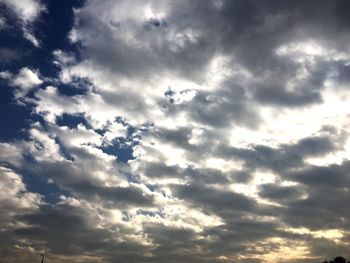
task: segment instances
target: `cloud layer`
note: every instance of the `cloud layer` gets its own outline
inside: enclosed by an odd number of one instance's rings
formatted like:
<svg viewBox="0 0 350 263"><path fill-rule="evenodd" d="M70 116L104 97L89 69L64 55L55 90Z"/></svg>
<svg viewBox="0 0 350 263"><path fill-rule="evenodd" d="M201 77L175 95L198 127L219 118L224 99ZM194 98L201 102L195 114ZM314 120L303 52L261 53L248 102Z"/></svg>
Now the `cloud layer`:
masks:
<svg viewBox="0 0 350 263"><path fill-rule="evenodd" d="M12 88L14 102L31 111L32 118L26 130L26 137L0 142L0 189L1 231L10 239L2 238L0 254L10 263L16 257L27 263L43 251L52 262L253 262L316 262L339 253L348 256L350 244L350 211L347 205L350 195L349 155L350 143L348 136L350 56L349 44L350 5L345 1L189 1L185 0L173 1L98 1L88 0L74 10L74 23L67 37L70 46L49 53L57 74L44 76L45 69L26 65L15 71L10 69L1 71L2 81ZM23 1L23 6L4 1L26 24L35 20L46 5L33 1Z"/></svg>

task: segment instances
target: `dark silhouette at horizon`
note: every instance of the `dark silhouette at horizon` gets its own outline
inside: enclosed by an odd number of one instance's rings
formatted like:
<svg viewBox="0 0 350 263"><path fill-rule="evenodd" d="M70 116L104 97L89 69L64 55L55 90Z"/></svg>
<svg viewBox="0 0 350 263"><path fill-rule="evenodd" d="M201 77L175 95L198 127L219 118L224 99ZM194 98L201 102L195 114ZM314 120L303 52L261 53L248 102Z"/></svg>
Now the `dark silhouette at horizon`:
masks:
<svg viewBox="0 0 350 263"><path fill-rule="evenodd" d="M332 260L328 261L326 260L321 263L350 263L350 261L347 261L346 258L345 258L341 256L336 256L338 257L334 257Z"/></svg>

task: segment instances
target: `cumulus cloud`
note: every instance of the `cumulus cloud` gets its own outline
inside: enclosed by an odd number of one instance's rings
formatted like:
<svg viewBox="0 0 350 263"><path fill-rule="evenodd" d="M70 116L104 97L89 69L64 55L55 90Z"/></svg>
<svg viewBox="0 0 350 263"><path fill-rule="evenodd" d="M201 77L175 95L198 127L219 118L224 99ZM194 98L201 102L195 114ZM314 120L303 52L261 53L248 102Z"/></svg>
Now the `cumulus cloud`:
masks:
<svg viewBox="0 0 350 263"><path fill-rule="evenodd" d="M22 176L13 171L12 169L1 166L0 169L0 178L1 182L0 186L1 192L0 198L1 220L0 228L1 226L2 231L6 231L10 229L16 228L21 226L21 222L18 218L18 216L28 214L32 212L37 210L42 203L42 196L28 191L23 181ZM3 240L0 242L9 242L4 240ZM5 232L6 236L8 234Z"/></svg>
<svg viewBox="0 0 350 263"><path fill-rule="evenodd" d="M24 97L35 87L43 83L43 82L39 77L37 72L32 70L32 69L24 67L25 68L21 68L17 75L13 75L10 79L10 84L20 89L16 91L16 97L21 98L19 97ZM9 78L10 76L11 75L7 75L4 77Z"/></svg>
<svg viewBox="0 0 350 263"><path fill-rule="evenodd" d="M42 83L37 74L32 70L28 68L22 68L13 80L13 84L20 87L24 89L29 89L36 85L38 85Z"/></svg>

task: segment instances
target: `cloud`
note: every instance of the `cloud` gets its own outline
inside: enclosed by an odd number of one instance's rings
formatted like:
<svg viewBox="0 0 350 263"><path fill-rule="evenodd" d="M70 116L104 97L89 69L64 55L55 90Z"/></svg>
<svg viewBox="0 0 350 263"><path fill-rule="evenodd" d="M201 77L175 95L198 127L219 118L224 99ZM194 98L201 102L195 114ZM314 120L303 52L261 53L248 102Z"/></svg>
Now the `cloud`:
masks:
<svg viewBox="0 0 350 263"><path fill-rule="evenodd" d="M42 79L41 81L38 76L35 72L28 68L22 68L13 80L13 85L19 86L20 88L25 89L29 89L33 87L42 83Z"/></svg>
<svg viewBox="0 0 350 263"><path fill-rule="evenodd" d="M39 14L43 9L43 7L41 6L39 1L33 0L29 0L19 1L21 2L15 1L4 0L0 1L2 2L9 6L16 14L19 18L26 22L31 22L36 19Z"/></svg>
<svg viewBox="0 0 350 263"><path fill-rule="evenodd" d="M25 97L33 88L43 83L43 82L39 77L37 72L25 67L24 67L20 69L20 71L15 75L9 74L4 77L9 78L11 86L17 87L20 89L16 90L15 95L18 98Z"/></svg>
<svg viewBox="0 0 350 263"><path fill-rule="evenodd" d="M349 184L348 180L349 180L346 170L347 171L349 165L348 160L339 165L334 164L327 166L319 166L313 165L315 166L306 167L299 171L291 172L287 175L291 180L300 182L307 185L318 186L326 185L329 187L342 187Z"/></svg>
<svg viewBox="0 0 350 263"><path fill-rule="evenodd" d="M34 46L39 47L40 42L34 35L32 31L32 25L39 16L41 12L45 11L45 7L40 0L29 0L17 1L5 0L1 0L0 2L6 5L16 16L22 25L23 36L33 44Z"/></svg>
<svg viewBox="0 0 350 263"><path fill-rule="evenodd" d="M206 186L192 184L187 186L179 186L175 189L177 196L188 200L193 203L197 206L203 207L204 210L208 210L212 212L218 213L222 215L226 212L235 214L235 212L248 211L252 210L255 205L253 200L251 200L243 195L235 193L230 191L218 190L213 189ZM207 192L209 194L202 195L203 192Z"/></svg>
<svg viewBox="0 0 350 263"><path fill-rule="evenodd" d="M1 166L0 169L0 178L1 182L0 187L1 191L0 200L0 208L2 212L0 218L1 218L1 222L0 226L3 231L7 231L15 229L21 226L21 222L18 220L18 216L28 214L37 210L43 202L42 198L39 194L33 193L27 190L26 185L24 184L22 176L18 174L14 171L12 169ZM5 239L0 241L3 243L7 243L10 241Z"/></svg>
<svg viewBox="0 0 350 263"><path fill-rule="evenodd" d="M266 198L279 203L287 203L296 199L301 199L305 195L305 191L306 190L302 191L302 187L300 185L288 186L281 186L272 183L262 184L259 190L259 196L263 198Z"/></svg>
<svg viewBox="0 0 350 263"><path fill-rule="evenodd" d="M24 38L25 38L32 43L35 47L39 47L40 46L40 42L34 35L31 31L26 28L23 29L23 34Z"/></svg>
<svg viewBox="0 0 350 263"><path fill-rule="evenodd" d="M4 163L9 164L15 166L20 166L22 159L22 154L21 147L18 145L6 143L0 143L0 157L1 163Z"/></svg>
<svg viewBox="0 0 350 263"><path fill-rule="evenodd" d="M0 30L6 27L7 26L5 18L1 17L0 18Z"/></svg>
<svg viewBox="0 0 350 263"><path fill-rule="evenodd" d="M262 1L85 1L81 8L74 10L74 24L69 35L70 47L49 53L58 76L44 77L42 69L36 70L29 66L22 67L17 74L4 69L0 76L15 87L14 96L31 106L33 119L26 132L28 137L0 144L0 163L3 167L3 186L10 185L12 189L3 200L19 227L7 230L6 235L15 237L6 246L10 256L16 244L24 255L44 250L56 262L71 260L75 262L223 262L271 262L277 259L283 262L305 262L329 255L334 251L344 252L349 243L349 210L346 205L349 198L349 111L348 68L350 61L348 54L348 16L341 1L278 2ZM43 9L39 2L27 1L11 5L15 13L24 12L24 23L33 23ZM48 192L42 197L27 190L38 180ZM19 205L26 206L26 213L19 213ZM1 56L13 59L6 49ZM23 4L27 9L20 11Z"/></svg>

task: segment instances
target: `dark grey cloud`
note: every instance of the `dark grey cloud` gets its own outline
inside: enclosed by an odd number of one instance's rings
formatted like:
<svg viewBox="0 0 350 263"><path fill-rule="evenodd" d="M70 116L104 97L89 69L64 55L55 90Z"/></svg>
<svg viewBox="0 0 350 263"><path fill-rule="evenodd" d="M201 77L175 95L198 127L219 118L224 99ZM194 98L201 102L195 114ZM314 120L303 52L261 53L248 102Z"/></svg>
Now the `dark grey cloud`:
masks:
<svg viewBox="0 0 350 263"><path fill-rule="evenodd" d="M190 102L179 104L166 103L163 107L166 115L170 116L185 113L191 121L200 125L218 128L224 128L229 125L242 126L253 128L257 127L260 120L260 117L254 104L248 95L247 89L236 83L236 80L228 80L222 83L218 89L214 91L197 91L197 93ZM173 132L176 133L180 131L180 130ZM210 141L206 141L206 143L210 143ZM181 142L186 142L186 139Z"/></svg>
<svg viewBox="0 0 350 263"><path fill-rule="evenodd" d="M221 90L217 91L213 94L206 92L200 92L188 106L187 110L191 115L194 120L205 125L210 125L214 127L223 127L231 123L250 127L254 127L259 119L254 107L250 102L247 96L245 89L242 87L238 86L234 83L227 82L223 84L224 86Z"/></svg>
<svg viewBox="0 0 350 263"><path fill-rule="evenodd" d="M73 163L71 161L63 162L54 162L45 162L37 163L37 168L31 172L53 179L56 184L61 188L68 191L74 195L92 201L104 202L107 207L123 207L132 205L133 206L153 206L153 197L149 194L145 193L141 188L132 185L123 187L119 186L114 187L112 186L106 186L95 180L91 176L98 172L97 170L77 170Z"/></svg>
<svg viewBox="0 0 350 263"><path fill-rule="evenodd" d="M296 1L289 3L281 1L270 2L266 1L223 1L223 6L220 10L210 3L204 3L196 1L192 1L194 15L203 25L203 29L206 33L206 41L214 45L214 39L220 39L216 45L227 54L234 56L233 64L240 64L252 71L256 78L263 77L261 82L248 87L254 93L254 99L263 104L298 107L323 101L319 91L323 88L323 82L327 77L329 71L335 69L333 64L326 61L330 57L314 58L317 63L312 68L310 63L301 65L293 61L293 54L286 57L281 57L276 54L277 48L291 42L307 41L312 39L340 51L347 52L346 41L349 37L342 21L347 21L348 17L343 10L343 6L347 6L346 1L330 1L310 1L306 2ZM297 85L298 91L287 90L286 83L300 74L300 69L304 66L311 76ZM341 60L336 62L337 67L343 67L345 62Z"/></svg>
<svg viewBox="0 0 350 263"><path fill-rule="evenodd" d="M344 255L348 260L348 246L344 244L340 243L340 244L328 239L324 238L320 238L315 240L311 243L312 247L311 252L312 253L319 256L321 260L323 260L329 258L329 252L330 250L332 254L331 258L337 257L335 256L338 255Z"/></svg>
<svg viewBox="0 0 350 263"><path fill-rule="evenodd" d="M198 182L209 184L222 184L227 183L233 180L237 177L239 177L239 182L243 176L237 172L231 172L228 174L223 173L218 169L211 169L209 168L205 169L195 168L193 167L181 168L178 166L172 166L154 162L144 162L140 168L142 172L142 175L148 178L156 178L167 179L174 178L187 181ZM243 175L244 176L250 176L248 175Z"/></svg>
<svg viewBox="0 0 350 263"><path fill-rule="evenodd" d="M331 137L326 136L324 137L314 137L304 138L293 144L282 144L277 148L264 145L254 145L251 149L243 148L236 148L224 146L220 146L215 149L218 155L227 158L237 158L244 161L247 167L252 168L267 168L279 172L281 172L287 169L294 168L302 166L305 158L311 156L321 156L335 150L339 147L336 141L332 140Z"/></svg>
<svg viewBox="0 0 350 263"><path fill-rule="evenodd" d="M88 222L85 221L84 216L85 211L71 207L58 207L56 208L48 206L42 208L38 213L25 216L20 219L32 225L32 227L19 229L15 233L20 236L25 236L31 239L45 240L54 251L61 254L68 254L77 253L84 247L89 250L93 249L97 249L102 240L107 238L109 236L105 231L93 230L89 229ZM70 240L70 244L62 243L62 240ZM82 247L75 248L79 242Z"/></svg>
<svg viewBox="0 0 350 263"><path fill-rule="evenodd" d="M87 261L89 256L93 255L96 257L89 260L92 262L100 260L118 260L127 259L131 262L138 262L143 256L135 256L146 248L130 239L125 238L133 231L117 223L113 227L113 231L101 228L98 228L95 221L98 215L94 215L92 219L90 214L85 208L62 204L55 206L44 206L36 213L30 214L17 219L30 225L31 226L19 228L12 233L18 240L28 239L35 246L34 248L40 251L47 250L47 257L55 259L55 255L63 257L72 257L73 262L84 260L85 255ZM122 234L124 241L117 240ZM45 246L42 245L45 241Z"/></svg>
<svg viewBox="0 0 350 263"><path fill-rule="evenodd" d="M240 194L225 190L219 190L209 186L202 184L197 184L193 183L188 185L182 185L174 186L174 190L177 196L182 199L186 200L193 204L193 205L211 213L215 213L223 216L227 213L228 214L239 214L247 212L253 212L256 208L256 202L253 200L241 194Z"/></svg>
<svg viewBox="0 0 350 263"><path fill-rule="evenodd" d="M350 177L349 172L350 162L346 161L339 165L335 164L327 166L312 166L306 167L299 171L287 173L286 176L289 180L296 181L311 187L319 187L326 186L330 189L345 188L350 185Z"/></svg>
<svg viewBox="0 0 350 263"><path fill-rule="evenodd" d="M337 79L340 83L343 83L348 84L350 80L350 65L344 64L339 64L341 65L337 65L337 70L338 74Z"/></svg>
<svg viewBox="0 0 350 263"><path fill-rule="evenodd" d="M308 1L307 3L300 1L293 1L292 3L281 1L237 1L233 2L229 1L225 1L220 13L221 23L212 23L213 26L221 26L220 30L215 31L223 37L221 42L227 51L234 51L245 64L258 70L260 69L273 68L279 65L278 60L274 55L274 51L276 47L292 40L307 38L319 39L335 43L338 39L347 34L345 28L339 28L339 23L342 19L346 19L347 15L340 10L345 1L340 0L332 2L326 1ZM211 11L207 9L205 15L201 18L214 17L210 15ZM201 5L199 2L195 5ZM204 10L204 7L198 10ZM331 36L335 38L328 38Z"/></svg>
<svg viewBox="0 0 350 263"><path fill-rule="evenodd" d="M301 197L303 193L300 189L302 187L298 186L293 186L295 187L289 186L280 186L270 183L272 184L263 184L260 189L259 192L259 196L263 198L267 198L274 201L281 202L288 202Z"/></svg>
<svg viewBox="0 0 350 263"><path fill-rule="evenodd" d="M343 229L348 232L349 226L348 217L350 212L346 205L346 201L349 197L349 193L348 189L350 184L349 180L348 165L348 161L338 165L335 164L327 166L315 166L307 167L298 172L292 172L286 175L288 179L302 184L303 185L293 187L297 190L306 188L303 198L295 200L288 200L288 206L281 210L283 214L283 220L289 224L300 227L305 227L316 230L319 229ZM271 193L265 193L265 195L271 195Z"/></svg>
<svg viewBox="0 0 350 263"><path fill-rule="evenodd" d="M314 230L338 229L349 230L349 225L345 218L349 217L349 211L345 206L339 207L339 204L349 198L348 194L341 191L333 193L335 194L329 198L324 197L325 193L314 194L303 200L294 201L289 203L286 209L281 211L282 220L293 227L305 227Z"/></svg>
<svg viewBox="0 0 350 263"><path fill-rule="evenodd" d="M181 228L167 227L160 225L145 225L145 232L149 237L158 247L154 251L157 257L171 258L172 257L176 258L180 256L185 256L189 259L192 251L195 249L195 245L198 244L197 235L193 230Z"/></svg>
<svg viewBox="0 0 350 263"><path fill-rule="evenodd" d="M279 86L276 87L272 86L266 87L268 88L260 87L256 90L255 96L256 100L263 103L271 104L295 106L301 106L318 102L322 101L320 93L316 91L306 92L289 92L285 90Z"/></svg>
<svg viewBox="0 0 350 263"><path fill-rule="evenodd" d="M70 185L70 189L72 192L80 194L86 198L87 200L96 198L101 199L108 202L107 206L116 207L128 205L139 206L153 206L153 197L150 195L145 193L139 188L133 186L125 187L104 187L93 185L89 183L82 183L76 185L74 184Z"/></svg>

